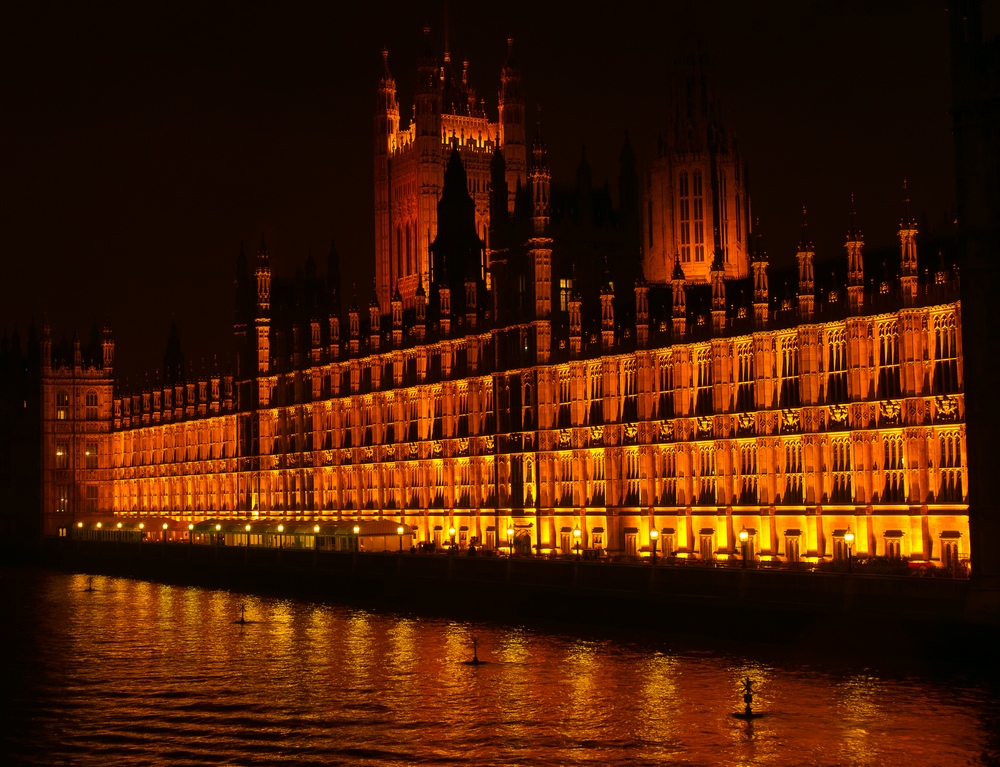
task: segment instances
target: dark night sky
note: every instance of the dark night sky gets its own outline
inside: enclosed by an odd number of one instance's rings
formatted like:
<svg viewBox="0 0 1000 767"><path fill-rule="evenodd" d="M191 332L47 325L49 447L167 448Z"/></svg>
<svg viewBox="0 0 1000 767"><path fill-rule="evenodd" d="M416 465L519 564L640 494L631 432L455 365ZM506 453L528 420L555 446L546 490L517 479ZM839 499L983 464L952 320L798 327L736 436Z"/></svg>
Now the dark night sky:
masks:
<svg viewBox="0 0 1000 767"><path fill-rule="evenodd" d="M190 370L217 351L223 360L231 334L234 264L241 242L252 255L264 233L277 275L292 275L312 247L321 267L334 236L345 265L345 289L356 281L360 300L368 300L373 272L372 113L383 45L388 48L405 121L408 117L422 24L440 31L444 2L353 4L348 12L335 2L264 3L231 1L151 4L16 2L1 11L0 218L5 266L0 284L0 329L48 317L57 336L109 321L116 334L118 367L133 378L160 367L171 320L177 322ZM666 75L677 51L699 41L712 57L725 113L734 126L749 167L753 207L773 262L791 261L798 238L801 205L806 204L819 259L841 256L851 191L870 248L893 243L901 209L901 180L908 177L914 211L938 230L950 216L954 197L947 26L943 0L811 2L617 2L610 11L518 1L449 5L452 59L470 58L472 81L492 114L508 35L513 36L530 109L540 104L555 182L571 182L584 144L598 184L617 184L617 158L627 129L640 160L649 156L665 113Z"/></svg>

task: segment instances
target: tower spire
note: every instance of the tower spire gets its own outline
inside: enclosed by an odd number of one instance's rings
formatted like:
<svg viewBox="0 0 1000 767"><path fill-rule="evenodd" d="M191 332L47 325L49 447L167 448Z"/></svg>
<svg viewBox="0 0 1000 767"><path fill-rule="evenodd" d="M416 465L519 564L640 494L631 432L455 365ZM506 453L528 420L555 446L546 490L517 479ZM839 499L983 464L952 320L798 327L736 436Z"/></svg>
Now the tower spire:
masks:
<svg viewBox="0 0 1000 767"><path fill-rule="evenodd" d="M864 289L863 248L864 238L857 221L857 217L853 193L851 199L851 215L845 245L848 261L848 285L847 289L849 310L853 313L858 313L862 310Z"/></svg>
<svg viewBox="0 0 1000 767"><path fill-rule="evenodd" d="M900 281L904 303L911 306L916 300L918 286L917 255L916 237L918 233L917 225L910 213L909 205L910 201L905 178L903 184L903 214L898 235L900 240L901 252L901 260Z"/></svg>

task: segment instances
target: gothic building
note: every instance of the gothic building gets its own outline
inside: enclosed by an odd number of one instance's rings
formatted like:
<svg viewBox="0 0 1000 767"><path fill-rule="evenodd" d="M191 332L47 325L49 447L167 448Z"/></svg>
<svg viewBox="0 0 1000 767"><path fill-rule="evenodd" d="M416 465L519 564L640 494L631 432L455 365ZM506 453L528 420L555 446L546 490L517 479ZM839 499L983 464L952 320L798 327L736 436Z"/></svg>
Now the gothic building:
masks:
<svg viewBox="0 0 1000 767"><path fill-rule="evenodd" d="M540 130L526 157L519 73L510 58L502 73L499 122L490 123L466 81L428 53L420 60L414 122L400 132L395 86L387 68L379 83L375 127L376 287L366 306L345 305L339 290L339 254L333 248L323 277L312 260L294 283L272 278L268 248L262 241L254 263L238 258L234 370L186 377L174 347L171 379L111 398L113 345L107 335L100 359L45 364L44 511L48 533L111 516L172 526L243 523L309 528L341 522L392 521L416 541L545 555L584 550L627 556L647 556L655 542L669 558L707 560L738 557L743 532L751 556L780 563L875 555L949 566L970 558L961 309L957 274L946 260L921 248L916 224L905 206L889 271L872 268L859 223L845 208L845 251L823 262L839 275L832 283L817 279L817 256L805 224L789 289L781 290L762 247L751 248L748 195L742 162L695 74L680 87L677 129L656 154L641 198L630 147L623 151L620 197L602 223L584 163L571 204L553 188ZM642 258L614 258L642 238Z"/></svg>
<svg viewBox="0 0 1000 767"><path fill-rule="evenodd" d="M483 100L477 100L475 89L469 83L469 61L462 61L461 75L456 72L447 45L440 59L432 50L429 27L424 28L424 50L419 59L411 122L403 128L395 81L388 68L388 51L383 51L384 71L378 85L375 136L376 295L383 313L389 313L392 294L398 289L405 309L413 308L418 286L431 284L434 264L431 245L438 236L438 200L444 190L444 177L452 148L457 149L466 173L473 202L475 230L484 241L489 239L491 171L497 152L502 158L503 182L508 192L503 211L513 213L516 191L527 184L527 156L521 72L513 56L513 42L509 39L507 59L501 71L497 120L491 121Z"/></svg>

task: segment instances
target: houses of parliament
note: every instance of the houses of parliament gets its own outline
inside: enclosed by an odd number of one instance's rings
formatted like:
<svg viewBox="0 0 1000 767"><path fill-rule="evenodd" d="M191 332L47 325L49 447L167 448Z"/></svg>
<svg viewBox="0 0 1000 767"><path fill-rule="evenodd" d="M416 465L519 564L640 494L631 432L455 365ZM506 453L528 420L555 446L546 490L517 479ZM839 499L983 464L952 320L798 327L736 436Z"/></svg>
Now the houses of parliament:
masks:
<svg viewBox="0 0 1000 767"><path fill-rule="evenodd" d="M311 259L298 281L273 278L267 242L237 260L233 367L199 376L186 375L178 338L171 337L159 382L128 392L114 378L115 343L110 328L70 343L54 341L47 325L35 340L39 387L40 531L48 536L115 520L183 533L205 522L318 530L381 521L406 529L407 542L537 556L590 552L597 556L707 560L739 559L742 544L759 563L823 562L849 556L903 558L937 567L958 567L971 559L961 298L958 273L949 259L925 246L902 189L899 221L870 222L897 231L898 247L874 267L849 200L844 203L844 251L818 269L805 210L793 273L775 271L753 226L746 170L700 59L682 60L669 96L671 119L650 163L640 170L627 139L622 149L617 200L592 184L585 157L573 185L552 180L542 124L529 126L515 44L509 41L494 117L468 81L468 67L428 44L418 61L412 119L405 126L387 53L374 93L375 286L368 300L342 294L337 250L320 270Z"/></svg>

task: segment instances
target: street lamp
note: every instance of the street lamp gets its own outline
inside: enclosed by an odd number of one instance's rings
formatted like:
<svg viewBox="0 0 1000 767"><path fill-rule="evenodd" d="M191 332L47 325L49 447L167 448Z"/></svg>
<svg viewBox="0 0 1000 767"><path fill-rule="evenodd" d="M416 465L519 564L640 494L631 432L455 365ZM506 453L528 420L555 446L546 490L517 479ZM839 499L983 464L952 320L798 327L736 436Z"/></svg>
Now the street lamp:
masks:
<svg viewBox="0 0 1000 767"><path fill-rule="evenodd" d="M188 529L189 544L193 544L193 534L194 524L189 522Z"/></svg>
<svg viewBox="0 0 1000 767"><path fill-rule="evenodd" d="M215 526L216 535L215 542L216 545L220 545L222 536L221 535L221 531L222 527L220 523L217 523Z"/></svg>
<svg viewBox="0 0 1000 767"><path fill-rule="evenodd" d="M581 531L578 525L574 529L573 533L575 541L576 558L580 560L580 551Z"/></svg>
<svg viewBox="0 0 1000 767"><path fill-rule="evenodd" d="M748 544L749 534L744 525L739 534L739 538L741 543L742 553L742 566L745 570L747 566Z"/></svg>
<svg viewBox="0 0 1000 767"><path fill-rule="evenodd" d="M508 526L506 533L507 532L509 552L509 557L512 557L513 540L514 530L512 526Z"/></svg>
<svg viewBox="0 0 1000 767"><path fill-rule="evenodd" d="M284 527L282 523L277 526L277 530L279 534L279 548L283 548L283 535Z"/></svg>
<svg viewBox="0 0 1000 767"><path fill-rule="evenodd" d="M246 536L246 545L249 549L249 542L250 536L251 526L248 522L245 526Z"/></svg>
<svg viewBox="0 0 1000 767"><path fill-rule="evenodd" d="M355 536L355 549L356 553L360 549L359 542L360 526L356 524L353 528L353 532Z"/></svg>
<svg viewBox="0 0 1000 767"><path fill-rule="evenodd" d="M319 547L319 539L320 525L316 524L313 528L314 536L314 550L317 550Z"/></svg>
<svg viewBox="0 0 1000 767"><path fill-rule="evenodd" d="M659 536L659 532L655 529L652 529L649 534L651 542L652 550L652 563L655 567L656 561L656 552L657 540Z"/></svg>
<svg viewBox="0 0 1000 767"><path fill-rule="evenodd" d="M844 535L844 543L846 544L848 556L847 558L848 566L848 573L851 573L852 567L852 548L855 538L855 534L848 528Z"/></svg>
<svg viewBox="0 0 1000 767"><path fill-rule="evenodd" d="M399 552L402 553L402 542L404 531L404 527L401 525L397 527L397 533L399 537Z"/></svg>
<svg viewBox="0 0 1000 767"><path fill-rule="evenodd" d="M453 525L449 527L450 543L450 548L449 553L454 555L455 540L456 530Z"/></svg>
<svg viewBox="0 0 1000 767"><path fill-rule="evenodd" d="M166 542L167 538L168 523L164 522L162 526L163 532L163 542Z"/></svg>

